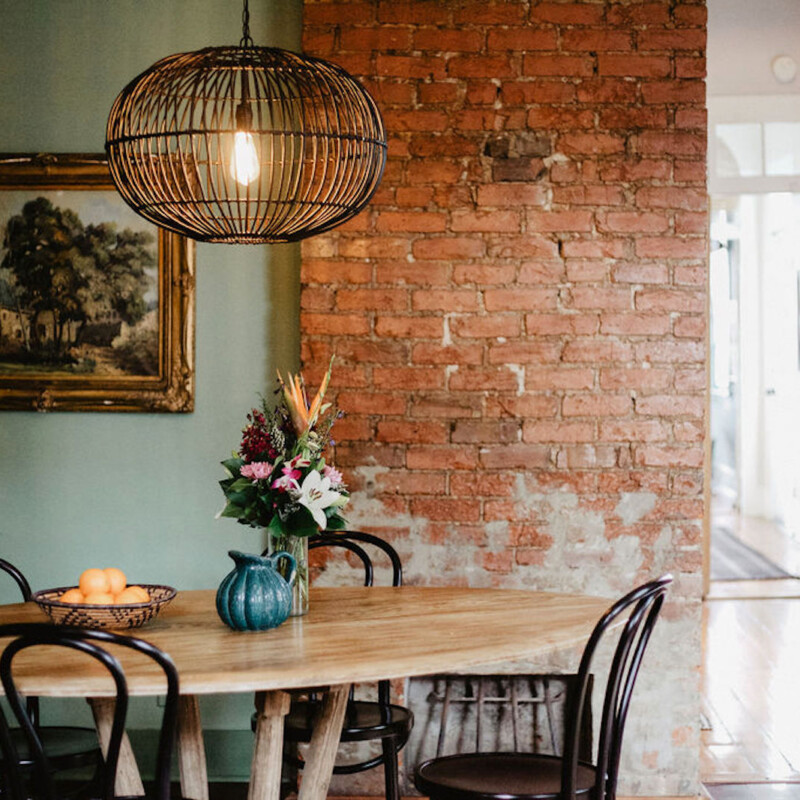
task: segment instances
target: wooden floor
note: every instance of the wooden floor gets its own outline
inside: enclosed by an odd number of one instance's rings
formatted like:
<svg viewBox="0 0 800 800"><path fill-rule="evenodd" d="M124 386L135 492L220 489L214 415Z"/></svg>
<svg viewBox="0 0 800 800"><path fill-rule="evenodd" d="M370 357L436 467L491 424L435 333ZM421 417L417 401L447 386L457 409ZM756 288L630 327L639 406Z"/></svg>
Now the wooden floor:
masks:
<svg viewBox="0 0 800 800"><path fill-rule="evenodd" d="M706 636L704 680L704 715L707 729L702 732L701 775L705 783L800 782L800 580L714 582L705 607ZM800 567L800 547L768 523L734 520L728 525L743 539L790 572L797 574ZM719 792L719 797L775 798L800 796L800 786L730 788Z"/></svg>

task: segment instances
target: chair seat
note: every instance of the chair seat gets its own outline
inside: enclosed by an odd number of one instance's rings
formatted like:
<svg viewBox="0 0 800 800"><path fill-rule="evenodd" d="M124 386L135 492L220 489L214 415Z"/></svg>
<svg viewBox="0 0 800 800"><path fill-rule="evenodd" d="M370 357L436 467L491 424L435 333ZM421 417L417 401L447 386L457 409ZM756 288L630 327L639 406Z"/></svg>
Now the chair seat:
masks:
<svg viewBox="0 0 800 800"><path fill-rule="evenodd" d="M432 759L419 765L415 772L415 784L420 791L434 800L499 800L545 800L559 797L561 786L562 759L554 756L523 753L475 753L449 756ZM591 797L595 779L595 769L589 764L578 764L576 794L587 799Z"/></svg>
<svg viewBox="0 0 800 800"><path fill-rule="evenodd" d="M378 703L367 701L349 701L347 708L340 741L353 742L395 736L400 736L404 741L411 729L413 717L409 709L396 705L389 705L388 710L388 719L382 718L382 709ZM321 712L321 701L294 701L284 723L284 736L288 741L303 742L310 741L315 721Z"/></svg>
<svg viewBox="0 0 800 800"><path fill-rule="evenodd" d="M65 726L42 726L38 730L45 753L54 767L61 769L95 764L100 755L97 733L89 728ZM22 766L28 766L30 762L29 748L25 737L19 727L11 730L13 742Z"/></svg>

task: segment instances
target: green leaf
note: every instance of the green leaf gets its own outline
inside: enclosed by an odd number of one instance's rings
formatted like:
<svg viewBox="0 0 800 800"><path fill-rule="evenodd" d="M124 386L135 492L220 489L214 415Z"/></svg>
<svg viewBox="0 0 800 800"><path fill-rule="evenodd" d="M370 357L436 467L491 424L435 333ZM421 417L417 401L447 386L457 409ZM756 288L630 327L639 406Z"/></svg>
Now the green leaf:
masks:
<svg viewBox="0 0 800 800"><path fill-rule="evenodd" d="M288 517L284 524L284 529L289 533L296 536L309 536L318 532L318 527L309 510L304 506L300 506L297 510Z"/></svg>
<svg viewBox="0 0 800 800"><path fill-rule="evenodd" d="M241 468L245 463L243 459L239 458L232 458L222 461L221 463L232 477L239 477Z"/></svg>
<svg viewBox="0 0 800 800"><path fill-rule="evenodd" d="M328 518L326 529L331 531L342 530L346 529L347 523L345 519L339 515L336 514L329 517Z"/></svg>
<svg viewBox="0 0 800 800"><path fill-rule="evenodd" d="M239 518L243 516L244 512L243 508L232 503L228 502L225 507L220 514L221 517Z"/></svg>
<svg viewBox="0 0 800 800"><path fill-rule="evenodd" d="M252 480L245 478L240 477L233 482L230 487L230 490L234 492L241 492L249 488L254 486Z"/></svg>

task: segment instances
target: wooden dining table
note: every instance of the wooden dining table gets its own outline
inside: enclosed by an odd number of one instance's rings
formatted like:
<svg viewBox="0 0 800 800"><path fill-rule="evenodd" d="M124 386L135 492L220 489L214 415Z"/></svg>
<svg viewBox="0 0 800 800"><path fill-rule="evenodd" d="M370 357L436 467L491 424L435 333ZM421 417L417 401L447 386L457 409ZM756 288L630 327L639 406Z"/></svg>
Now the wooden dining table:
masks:
<svg viewBox="0 0 800 800"><path fill-rule="evenodd" d="M236 632L227 628L216 615L214 590L184 591L148 625L130 632L169 653L179 671L181 699L177 748L183 797L198 800L208 799L207 773L198 699L203 694L253 693L257 714L248 800L279 800L283 726L290 702L289 690L326 686L322 714L310 745L298 800L324 800L330 782L351 683L465 670L481 665L544 655L584 643L609 603L608 599L570 594L491 589L405 586L401 587L311 588L309 614L291 619L276 629L260 632ZM108 740L115 687L106 672L77 653L60 654L56 665L42 647L20 654L14 664L19 688L28 695L90 698L102 746ZM120 647L111 648L123 664L131 695L156 695L165 693L165 681L159 669L142 655ZM133 754L127 744L117 781L117 792L126 796L144 793ZM43 612L33 603L0 606L0 623L46 621Z"/></svg>

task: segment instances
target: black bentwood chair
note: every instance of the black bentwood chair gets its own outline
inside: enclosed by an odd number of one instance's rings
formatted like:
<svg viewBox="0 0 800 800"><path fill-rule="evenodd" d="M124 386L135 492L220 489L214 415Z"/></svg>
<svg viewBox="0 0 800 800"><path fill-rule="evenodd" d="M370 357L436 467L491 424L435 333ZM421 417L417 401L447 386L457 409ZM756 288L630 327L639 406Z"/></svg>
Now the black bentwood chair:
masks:
<svg viewBox="0 0 800 800"><path fill-rule="evenodd" d="M561 757L523 753L482 753L464 754L432 759L421 764L415 769L415 783L420 792L434 800L574 800L615 800L623 734L631 697L643 656L672 578L668 574L634 590L618 601L605 613L596 626L583 653L574 690L569 700L563 753ZM603 634L618 621L623 625L609 673L601 718L597 762L593 764L579 760L579 746L592 659Z"/></svg>
<svg viewBox="0 0 800 800"><path fill-rule="evenodd" d="M338 764L334 767L334 774L354 774L384 765L386 800L400 800L398 765L398 754L407 741L413 724L413 716L409 709L391 703L389 680L378 681L377 700L357 700L351 690L340 739L342 743L373 741L381 741L381 754L356 763ZM387 556L391 564L392 586L402 585L402 566L398 555L391 545L374 535L355 531L313 534L309 539L309 550L321 548L342 548L354 554L360 561L364 571L364 586L373 586L374 564L363 544L376 548ZM303 761L296 754L296 744L310 742L315 722L321 712L321 700L316 693L310 692L307 699L294 699L284 724L284 762L294 769L302 769Z"/></svg>
<svg viewBox="0 0 800 800"><path fill-rule="evenodd" d="M116 775L128 706L128 693L126 679L119 660L101 646L111 644L129 648L149 657L163 670L167 683L167 689L158 747L152 800L170 800L170 763L176 731L179 687L177 671L170 657L146 641L101 630L91 630L46 624L9 624L0 626L0 638L13 637L0 657L0 678L9 705L23 733L32 762L32 768L26 770L19 765L18 751L4 713L0 707L0 750L3 756L3 783L8 800L58 800L60 796L53 778L53 769L38 732L28 712L25 700L18 690L13 677L12 666L16 655L30 647L59 647L79 651L94 659L109 672L116 686L116 701L108 750L99 781L101 800L121 800L114 792ZM59 668L58 658L54 657L51 662L55 671Z"/></svg>
<svg viewBox="0 0 800 800"><path fill-rule="evenodd" d="M46 726L41 724L39 698L29 697L26 702L28 715L36 729L52 769L57 772L79 768L92 767L99 768L102 763L102 758L96 731L92 728L69 726ZM25 602L32 601L32 592L28 581L18 568L4 559L0 559L0 569L8 574L16 583ZM12 733L22 768L30 768L33 762L25 744L21 730L14 728ZM0 755L0 765L5 757Z"/></svg>

